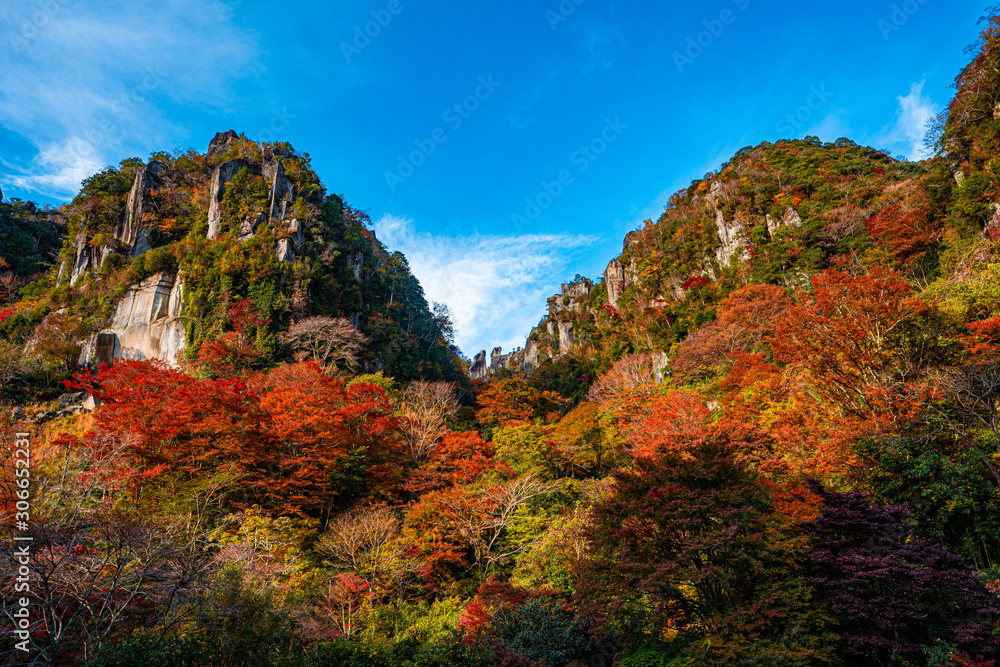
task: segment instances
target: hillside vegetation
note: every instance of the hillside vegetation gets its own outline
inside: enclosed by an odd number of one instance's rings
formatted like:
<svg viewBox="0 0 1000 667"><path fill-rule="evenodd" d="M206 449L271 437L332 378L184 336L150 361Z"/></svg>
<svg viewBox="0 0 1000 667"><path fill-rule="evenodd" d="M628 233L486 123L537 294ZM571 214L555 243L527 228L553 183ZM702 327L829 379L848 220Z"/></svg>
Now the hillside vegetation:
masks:
<svg viewBox="0 0 1000 667"><path fill-rule="evenodd" d="M87 180L73 205L41 213L15 201L0 209L9 294L0 329L10 368L3 391L20 405L4 428L31 434L32 611L29 641L39 664L568 667L795 666L995 667L1000 659L1000 16L992 15L956 85L955 98L927 133L936 157L911 163L849 141L789 140L749 147L672 198L662 216L625 237L622 253L596 283L580 276L565 285L524 349L472 382L462 374L446 308L429 308L402 255L388 253L369 231L363 214L323 190L304 153L220 134L207 154L154 155L148 164L128 160ZM174 365L136 357L99 365L81 339L131 335L117 317L128 291L163 273L171 296L182 281L184 343ZM2 478L12 521L22 473L7 461ZM140 217L131 215L144 173L154 179ZM30 253L5 249L30 235L43 239ZM4 599L14 597L16 560L9 560ZM26 661L9 640L3 647L12 664Z"/></svg>

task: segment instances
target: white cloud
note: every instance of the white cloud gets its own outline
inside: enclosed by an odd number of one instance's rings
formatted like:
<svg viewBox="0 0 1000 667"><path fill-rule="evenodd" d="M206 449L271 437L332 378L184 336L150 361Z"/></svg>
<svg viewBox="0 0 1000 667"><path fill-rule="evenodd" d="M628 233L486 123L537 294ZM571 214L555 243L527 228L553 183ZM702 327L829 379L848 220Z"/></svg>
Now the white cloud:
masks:
<svg viewBox="0 0 1000 667"><path fill-rule="evenodd" d="M907 95L898 97L898 110L895 124L880 137L878 142L903 153L911 160L920 160L931 156L923 144L927 121L937 113L937 105L922 93L924 82L915 82Z"/></svg>
<svg viewBox="0 0 1000 667"><path fill-rule="evenodd" d="M28 139L39 152L31 161L11 170L18 174L2 176L3 181L38 187L38 192L69 198L78 191L80 181L72 182L82 165L117 163L124 155L144 155L155 148L171 147L186 129L170 120L164 108L173 102L199 108L226 109L241 102L232 92L231 82L253 74L258 51L256 44L233 26L232 17L218 10L224 3L181 0L158 4L154 13L146 5L118 0L90 3L62 0L40 3L35 0L11 0L0 5L0 44L0 125Z"/></svg>
<svg viewBox="0 0 1000 667"><path fill-rule="evenodd" d="M16 175L5 177L5 181L24 189L42 193L48 196L57 197L78 191L81 181L103 168L102 163L98 158L95 148L90 143L74 137L60 144L53 144L42 150L34 160L33 169L22 169L3 161L5 168L20 172Z"/></svg>
<svg viewBox="0 0 1000 667"><path fill-rule="evenodd" d="M530 330L547 310L546 298L558 291L558 283L561 276L569 277L570 263L599 241L598 237L566 234L531 234L511 236L474 235L461 237L445 237L416 231L412 220L386 214L374 224L376 234L389 249L406 254L411 269L422 285L428 300L447 303L454 317L459 347L470 357L480 350L501 346L507 351L523 345Z"/></svg>

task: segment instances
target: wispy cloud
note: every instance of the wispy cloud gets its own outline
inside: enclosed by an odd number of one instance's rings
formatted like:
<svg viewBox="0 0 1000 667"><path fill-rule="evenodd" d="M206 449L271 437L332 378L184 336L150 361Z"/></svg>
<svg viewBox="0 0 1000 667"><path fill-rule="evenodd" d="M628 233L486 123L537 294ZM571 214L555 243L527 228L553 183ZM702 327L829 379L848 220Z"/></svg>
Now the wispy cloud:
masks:
<svg viewBox="0 0 1000 667"><path fill-rule="evenodd" d="M238 102L230 84L252 73L259 48L214 7L220 3L179 0L159 4L153 17L145 6L119 0L109 0L98 5L76 2L37 3L31 0L13 0L0 7L0 24L5 48L0 50L0 125L29 139L38 151L32 160L22 156L20 167L0 179L51 196L71 197L79 187L79 170L116 162L124 155L172 144L171 139L185 135L183 128L168 120L172 102L202 108L225 109Z"/></svg>
<svg viewBox="0 0 1000 667"><path fill-rule="evenodd" d="M14 173L6 176L4 180L18 187L58 198L66 194L78 192L81 181L100 170L103 165L93 145L78 138L74 137L64 142L49 145L40 152L33 161L32 167L27 169L19 167L1 159L4 167Z"/></svg>
<svg viewBox="0 0 1000 667"><path fill-rule="evenodd" d="M923 95L924 82L916 82L911 85L910 91L907 95L898 97L898 109L895 124L882 134L878 142L903 153L911 160L919 160L930 157L930 153L923 144L927 121L937 113L938 107L929 97Z"/></svg>
<svg viewBox="0 0 1000 667"><path fill-rule="evenodd" d="M423 287L428 300L447 303L454 316L459 347L470 356L481 350L501 346L507 351L524 344L527 335L546 311L546 298L556 292L561 278L568 278L571 263L600 241L596 236L564 234L533 234L510 236L475 235L462 237L445 237L417 231L412 220L387 214L374 224L377 235L390 249L402 251L408 259L412 271Z"/></svg>

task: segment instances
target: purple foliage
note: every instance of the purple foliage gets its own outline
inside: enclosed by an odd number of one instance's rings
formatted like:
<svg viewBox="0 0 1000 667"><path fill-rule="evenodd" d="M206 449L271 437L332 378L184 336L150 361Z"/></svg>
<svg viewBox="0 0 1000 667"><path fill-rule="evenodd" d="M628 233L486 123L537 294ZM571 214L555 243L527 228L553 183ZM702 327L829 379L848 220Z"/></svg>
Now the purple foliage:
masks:
<svg viewBox="0 0 1000 667"><path fill-rule="evenodd" d="M805 524L816 540L808 562L809 581L826 600L840 620L841 650L845 654L891 662L902 656L919 654L921 645L929 645L937 638L944 639L972 654L988 655L997 652L998 644L990 631L999 611L997 599L986 591L980 575L958 556L912 533L909 511L901 506L876 507L861 493L841 493L825 489L814 481L810 488L823 498L825 506L817 520Z"/></svg>

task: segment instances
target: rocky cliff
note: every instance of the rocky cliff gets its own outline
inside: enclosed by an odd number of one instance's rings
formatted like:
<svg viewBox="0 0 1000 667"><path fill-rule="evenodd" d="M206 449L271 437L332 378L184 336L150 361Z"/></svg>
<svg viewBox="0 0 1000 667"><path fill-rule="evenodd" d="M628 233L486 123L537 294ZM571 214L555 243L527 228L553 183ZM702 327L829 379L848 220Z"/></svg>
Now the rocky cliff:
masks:
<svg viewBox="0 0 1000 667"><path fill-rule="evenodd" d="M510 369L531 373L543 365L572 357L601 369L630 352L649 352L665 365L670 349L714 317L714 304L738 287L752 283L772 283L792 289L808 285L812 275L832 266L862 271L866 263L886 263L925 279L940 272L970 241L1000 237L1000 206L987 207L962 197L971 182L944 160L910 164L844 139L829 144L812 137L744 148L720 168L675 194L657 221L649 220L624 238L621 255L611 259L597 285L581 278L563 286L561 293L549 298L547 317L530 334L524 348L505 355L495 351L487 364L484 351L473 369L480 380ZM953 238L945 237L946 221L964 220L949 232Z"/></svg>
<svg viewBox="0 0 1000 667"><path fill-rule="evenodd" d="M176 366L196 362L204 344L224 338L235 327L229 309L236 302L249 302L264 322L252 343L264 360L290 356L280 337L294 321L314 315L347 317L361 330L368 342L361 359L364 369L383 370L401 379L453 379L462 375L457 350L444 336L402 254L389 252L368 228L369 219L337 195L327 194L307 158L286 143L258 144L231 130L213 136L206 152L154 153L148 162L130 158L87 179L75 201L54 214L66 238L57 268L33 284L34 301L18 304L18 322L30 324L57 310L82 320L89 332L79 363L107 363L117 359L158 359Z"/></svg>

